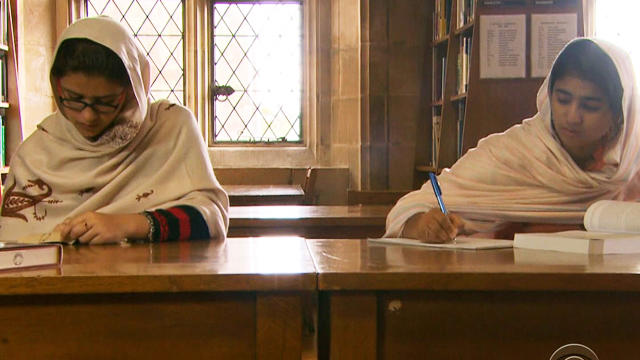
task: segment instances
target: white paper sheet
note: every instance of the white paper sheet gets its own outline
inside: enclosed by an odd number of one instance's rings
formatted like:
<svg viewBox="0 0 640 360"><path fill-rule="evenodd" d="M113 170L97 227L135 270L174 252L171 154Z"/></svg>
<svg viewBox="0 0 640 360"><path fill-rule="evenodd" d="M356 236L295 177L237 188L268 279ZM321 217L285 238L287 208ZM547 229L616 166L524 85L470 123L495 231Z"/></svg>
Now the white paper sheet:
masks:
<svg viewBox="0 0 640 360"><path fill-rule="evenodd" d="M389 244L416 246L433 248L456 249L473 250L488 249L509 248L513 247L513 241L509 240L489 239L483 238L461 237L457 237L455 242L451 243L424 243L414 239L400 238L391 238L369 239L367 240L372 243Z"/></svg>
<svg viewBox="0 0 640 360"><path fill-rule="evenodd" d="M574 13L570 14L531 14L531 50L530 54L531 72L531 77L544 77L548 74L557 55L560 51L569 41L577 36L577 14Z"/></svg>
<svg viewBox="0 0 640 360"><path fill-rule="evenodd" d="M526 75L525 61L526 47L526 18L524 14L518 15L484 15L480 17L480 78L524 78Z"/></svg>

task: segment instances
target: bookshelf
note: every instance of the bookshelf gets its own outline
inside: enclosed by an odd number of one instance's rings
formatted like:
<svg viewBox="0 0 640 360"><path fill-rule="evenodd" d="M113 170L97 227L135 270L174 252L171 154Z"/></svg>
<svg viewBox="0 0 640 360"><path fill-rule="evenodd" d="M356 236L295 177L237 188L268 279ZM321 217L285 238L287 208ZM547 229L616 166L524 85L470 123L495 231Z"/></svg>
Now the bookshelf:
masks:
<svg viewBox="0 0 640 360"><path fill-rule="evenodd" d="M532 16L542 18L555 14L570 14L576 18L576 35L583 36L582 0L434 0L433 36L431 48L432 99L431 106L432 148L432 164L416 166L416 170L434 169L438 170L450 166L469 149L475 147L480 139L490 134L502 131L536 113L536 94L545 77L532 76L531 43ZM524 75L508 78L480 77L480 44L482 40L480 25L482 17L491 15L524 15L524 54L520 55L524 66Z"/></svg>
<svg viewBox="0 0 640 360"><path fill-rule="evenodd" d="M1 174L4 175L8 172L8 167L6 151L6 128L7 110L10 106L9 101L7 81L9 48L9 19L8 15L9 7L9 0L0 0L0 164Z"/></svg>

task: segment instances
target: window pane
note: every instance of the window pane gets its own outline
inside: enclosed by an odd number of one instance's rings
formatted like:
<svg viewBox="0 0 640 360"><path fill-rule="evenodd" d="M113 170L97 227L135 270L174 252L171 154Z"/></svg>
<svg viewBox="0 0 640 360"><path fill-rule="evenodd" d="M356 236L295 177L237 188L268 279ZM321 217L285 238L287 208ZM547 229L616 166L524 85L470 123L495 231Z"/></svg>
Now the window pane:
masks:
<svg viewBox="0 0 640 360"><path fill-rule="evenodd" d="M184 104L184 85L183 66L184 62L183 39L183 4L181 0L140 0L136 1L124 0L87 0L85 4L87 16L106 15L120 22L129 29L149 57L151 64L151 96L153 100L166 98L180 104Z"/></svg>
<svg viewBox="0 0 640 360"><path fill-rule="evenodd" d="M266 2L248 2L214 1L213 10L213 81L216 87L231 86L235 92L229 96L219 95L214 102L214 142L300 142L302 138L301 114L302 108L302 1L270 1Z"/></svg>
<svg viewBox="0 0 640 360"><path fill-rule="evenodd" d="M626 49L630 54L633 60L636 79L640 78L640 69L638 65L640 62L640 43L637 39L636 29L637 14L640 9L640 3L636 0L597 0L595 10L595 28L596 36L610 41Z"/></svg>

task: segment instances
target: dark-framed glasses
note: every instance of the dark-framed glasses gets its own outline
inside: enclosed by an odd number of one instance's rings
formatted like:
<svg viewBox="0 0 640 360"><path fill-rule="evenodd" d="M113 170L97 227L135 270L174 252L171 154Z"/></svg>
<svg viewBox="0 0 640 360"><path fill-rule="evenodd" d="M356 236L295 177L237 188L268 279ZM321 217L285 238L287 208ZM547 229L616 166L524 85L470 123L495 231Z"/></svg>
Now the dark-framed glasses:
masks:
<svg viewBox="0 0 640 360"><path fill-rule="evenodd" d="M110 114L115 112L120 106L124 100L125 96L126 89L124 89L117 99L115 104L111 103L105 103L98 101L91 102L91 103L78 99L65 98L60 95L58 97L61 105L69 109L76 111L83 111L87 106L97 113L104 114ZM61 94L62 92L62 87L58 79L57 81L58 93Z"/></svg>

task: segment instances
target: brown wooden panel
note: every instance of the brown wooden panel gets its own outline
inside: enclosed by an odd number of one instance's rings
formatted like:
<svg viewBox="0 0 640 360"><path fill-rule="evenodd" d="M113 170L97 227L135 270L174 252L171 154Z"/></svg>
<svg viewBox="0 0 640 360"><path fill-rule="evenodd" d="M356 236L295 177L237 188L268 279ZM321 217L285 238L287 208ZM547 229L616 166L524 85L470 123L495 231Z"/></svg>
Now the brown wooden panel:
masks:
<svg viewBox="0 0 640 360"><path fill-rule="evenodd" d="M224 294L163 294L59 296L0 297L0 358L5 359L220 359L252 359L256 357L255 297L250 293L228 293Z"/></svg>
<svg viewBox="0 0 640 360"><path fill-rule="evenodd" d="M366 240L325 240L306 240L318 272L318 290L452 290L513 291L640 291L640 258L640 254L588 255L524 249L505 249L470 251L457 251L370 243Z"/></svg>
<svg viewBox="0 0 640 360"><path fill-rule="evenodd" d="M302 351L302 317L301 294L258 294L256 307L257 321L256 333L257 351L257 359L300 359Z"/></svg>
<svg viewBox="0 0 640 360"><path fill-rule="evenodd" d="M231 207L229 212L230 222L228 237L253 236L293 235L311 238L355 238L378 237L383 234L387 213L391 209L391 205L354 205L350 206L245 206Z"/></svg>
<svg viewBox="0 0 640 360"><path fill-rule="evenodd" d="M377 301L374 293L335 293L330 295L330 359L377 359L377 327L376 325Z"/></svg>
<svg viewBox="0 0 640 360"><path fill-rule="evenodd" d="M367 204L371 205L375 204L379 204L394 205L400 198L408 193L408 191L380 191L366 190L362 191L354 190L348 190L348 204L350 205Z"/></svg>
<svg viewBox="0 0 640 360"><path fill-rule="evenodd" d="M225 185L224 188L227 192L230 200L230 205L235 206L260 205L290 205L303 204L305 197L305 193L301 185L288 185L285 184L281 185Z"/></svg>
<svg viewBox="0 0 640 360"><path fill-rule="evenodd" d="M233 227L229 229L228 235L230 238L239 237L281 236L298 236L310 239L350 239L379 238L384 234L385 230L384 225L359 226L343 226L337 225L329 226L297 226L293 225L287 226L280 225L276 226L265 226L258 227L254 226L250 227Z"/></svg>
<svg viewBox="0 0 640 360"><path fill-rule="evenodd" d="M543 293L471 293L457 292L449 293L420 292L381 295L380 358L385 359L548 359L555 350L564 344L579 343L588 346L602 359L627 359L637 355L637 345L640 341L640 313L636 310L640 295L636 293L568 293L561 292Z"/></svg>
<svg viewBox="0 0 640 360"><path fill-rule="evenodd" d="M119 245L91 246L65 246L62 269L43 269L36 271L0 272L0 294L6 295L49 294L60 294L168 292L245 291L251 290L266 291L314 290L316 283L315 267L303 239L289 238L252 239L234 238L225 242L201 241L157 243L139 243ZM272 254L287 253L286 260L266 257L264 261L255 261L255 253L267 253Z"/></svg>

